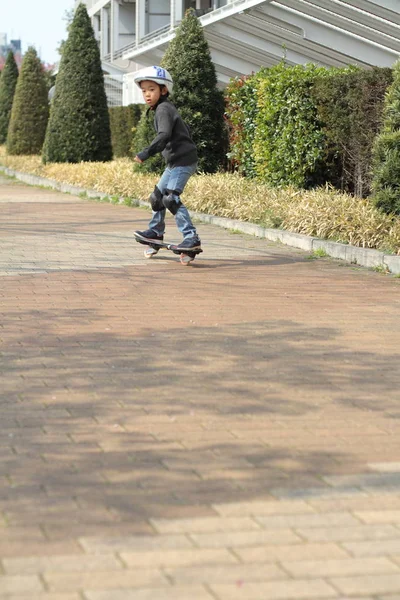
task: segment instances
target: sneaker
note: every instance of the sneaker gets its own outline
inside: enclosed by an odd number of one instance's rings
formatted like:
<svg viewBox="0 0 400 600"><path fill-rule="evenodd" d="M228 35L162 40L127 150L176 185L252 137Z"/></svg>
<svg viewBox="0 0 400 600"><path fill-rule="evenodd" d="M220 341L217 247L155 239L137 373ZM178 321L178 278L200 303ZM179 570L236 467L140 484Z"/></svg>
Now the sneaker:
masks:
<svg viewBox="0 0 400 600"><path fill-rule="evenodd" d="M185 251L190 250L197 250L201 248L201 240L197 237L193 237L189 238L186 238L179 244L176 247L177 250L181 250Z"/></svg>
<svg viewBox="0 0 400 600"><path fill-rule="evenodd" d="M142 231L136 231L134 232L134 236L138 239L145 240L143 241L153 240L157 241L162 242L165 236L157 234L154 230L148 229L150 230Z"/></svg>

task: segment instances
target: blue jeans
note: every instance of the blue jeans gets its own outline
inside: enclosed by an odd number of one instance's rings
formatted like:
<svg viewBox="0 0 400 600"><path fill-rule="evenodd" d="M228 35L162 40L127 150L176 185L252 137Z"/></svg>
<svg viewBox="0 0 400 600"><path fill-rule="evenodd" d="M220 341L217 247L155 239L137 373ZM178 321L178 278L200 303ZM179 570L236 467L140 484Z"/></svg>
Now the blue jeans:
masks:
<svg viewBox="0 0 400 600"><path fill-rule="evenodd" d="M157 185L158 188L163 195L166 193L166 190L175 191L174 198L178 204L180 201L180 195L183 191L185 186L191 175L195 173L197 169L197 163L189 166L167 167L163 173ZM191 220L189 213L185 206L181 204L175 216L176 225L184 238L198 238L196 229ZM165 221L166 209L159 211L153 211L152 218L149 224L149 229L153 230L159 235L163 235L165 230Z"/></svg>

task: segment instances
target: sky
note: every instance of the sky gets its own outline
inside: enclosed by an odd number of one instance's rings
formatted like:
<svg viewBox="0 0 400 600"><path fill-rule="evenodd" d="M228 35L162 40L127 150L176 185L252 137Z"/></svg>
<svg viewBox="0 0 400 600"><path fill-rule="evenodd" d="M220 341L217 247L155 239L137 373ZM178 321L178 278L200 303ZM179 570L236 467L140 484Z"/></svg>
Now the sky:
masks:
<svg viewBox="0 0 400 600"><path fill-rule="evenodd" d="M0 0L0 33L6 33L8 42L12 39L21 39L23 54L30 45L34 46L43 62L52 64L59 61L60 57L57 51L60 41L67 38L66 27L67 23L64 19L66 11L74 7L74 0Z"/></svg>

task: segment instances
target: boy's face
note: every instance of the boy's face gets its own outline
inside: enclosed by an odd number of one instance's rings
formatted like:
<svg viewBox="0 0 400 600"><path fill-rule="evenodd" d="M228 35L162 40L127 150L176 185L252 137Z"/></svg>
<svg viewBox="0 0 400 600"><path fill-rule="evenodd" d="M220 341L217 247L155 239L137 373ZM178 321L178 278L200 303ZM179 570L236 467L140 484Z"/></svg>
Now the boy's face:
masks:
<svg viewBox="0 0 400 600"><path fill-rule="evenodd" d="M140 82L140 86L142 91L143 97L145 101L150 107L154 107L157 103L162 95L166 94L166 90L165 86L161 86L156 83L152 81L145 80L145 81Z"/></svg>

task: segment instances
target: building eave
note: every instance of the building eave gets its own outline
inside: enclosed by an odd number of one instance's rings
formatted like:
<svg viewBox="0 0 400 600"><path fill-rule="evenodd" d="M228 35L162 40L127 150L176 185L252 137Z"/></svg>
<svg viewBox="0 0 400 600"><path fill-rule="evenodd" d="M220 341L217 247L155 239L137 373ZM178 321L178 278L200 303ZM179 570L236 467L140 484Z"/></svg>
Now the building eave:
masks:
<svg viewBox="0 0 400 600"><path fill-rule="evenodd" d="M391 0L354 0L350 2L341 0L237 0L199 18L205 33L220 83L225 83L229 73L233 75L242 75L279 62L284 56L289 64L305 64L311 62L325 66L342 66L353 64L368 68L375 66L392 66L400 54L400 15L391 9ZM174 30L167 30L154 35L123 54L123 58L149 65L159 61L175 34Z"/></svg>

